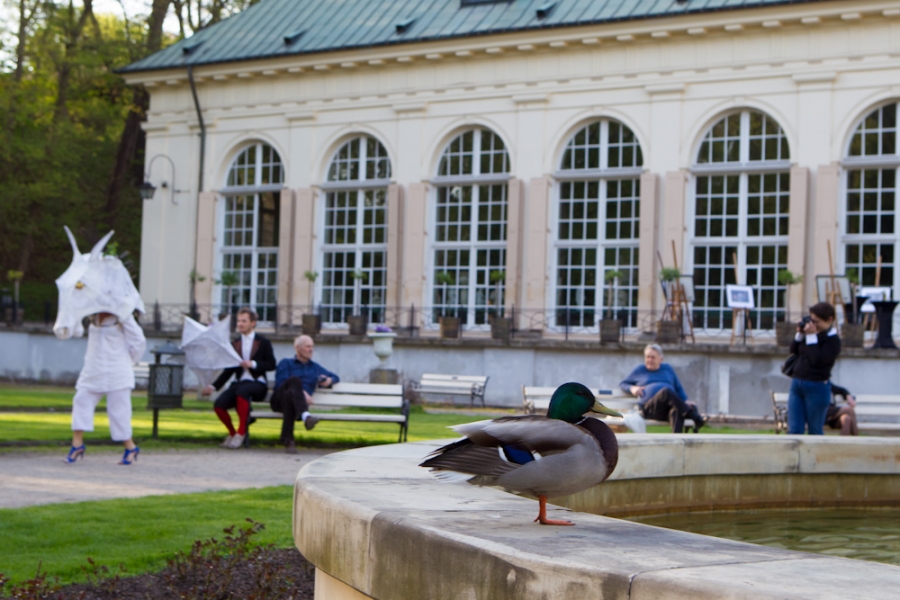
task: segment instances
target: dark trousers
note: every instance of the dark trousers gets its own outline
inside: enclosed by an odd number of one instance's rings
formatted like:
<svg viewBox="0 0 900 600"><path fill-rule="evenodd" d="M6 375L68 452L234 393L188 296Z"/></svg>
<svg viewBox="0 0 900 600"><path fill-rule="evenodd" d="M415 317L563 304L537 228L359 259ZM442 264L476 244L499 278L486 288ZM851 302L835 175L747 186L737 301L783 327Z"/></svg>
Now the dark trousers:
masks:
<svg viewBox="0 0 900 600"><path fill-rule="evenodd" d="M679 433L683 431L685 417L698 418L700 415L696 408L685 403L674 390L667 388L657 393L644 404L641 409L643 415L646 419L668 421L672 428L672 433Z"/></svg>
<svg viewBox="0 0 900 600"><path fill-rule="evenodd" d="M246 380L233 382L229 387L218 396L214 404L214 408L227 409L231 409L237 407L237 397L241 397L250 402L256 402L263 401L268 391L267 385L258 381Z"/></svg>
<svg viewBox="0 0 900 600"><path fill-rule="evenodd" d="M291 377L282 383L274 392L270 402L272 410L283 414L281 437L283 443L294 442L294 427L295 421L300 420L304 412L308 411L308 405L306 401L301 379L297 377Z"/></svg>

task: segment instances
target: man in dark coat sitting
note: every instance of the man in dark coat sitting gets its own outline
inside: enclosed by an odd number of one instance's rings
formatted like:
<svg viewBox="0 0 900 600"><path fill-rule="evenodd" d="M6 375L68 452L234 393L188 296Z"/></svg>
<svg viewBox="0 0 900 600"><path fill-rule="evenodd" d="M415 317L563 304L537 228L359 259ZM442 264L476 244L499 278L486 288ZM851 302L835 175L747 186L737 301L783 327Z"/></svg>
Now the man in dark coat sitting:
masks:
<svg viewBox="0 0 900 600"><path fill-rule="evenodd" d="M228 434L221 446L232 449L241 448L246 437L251 401L264 401L268 390L266 372L275 369L276 363L271 342L255 331L257 316L255 312L248 308L241 308L237 315L237 329L241 336L232 342L235 350L242 358L241 364L225 370L216 380L202 391L203 395L210 395L214 389L219 390L232 376L236 380L223 392L219 395L214 404L216 414L228 430ZM228 411L231 407L235 409L239 418L239 424L236 431Z"/></svg>

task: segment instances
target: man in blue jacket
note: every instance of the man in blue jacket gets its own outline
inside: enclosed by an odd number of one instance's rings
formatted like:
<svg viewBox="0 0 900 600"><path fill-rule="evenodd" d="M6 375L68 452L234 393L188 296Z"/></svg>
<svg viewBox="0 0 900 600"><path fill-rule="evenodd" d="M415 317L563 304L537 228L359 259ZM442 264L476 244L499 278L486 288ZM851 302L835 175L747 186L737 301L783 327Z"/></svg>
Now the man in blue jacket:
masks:
<svg viewBox="0 0 900 600"><path fill-rule="evenodd" d="M319 419L309 413L309 405L313 403L312 397L317 387L329 387L340 381L339 377L312 360L314 349L313 339L306 335L302 335L294 341L295 357L283 359L278 363L276 371L275 390L270 401L272 410L283 413L281 440L285 445L287 453L293 454L297 452L294 439L294 421L303 421L306 429L310 430L314 428Z"/></svg>
<svg viewBox="0 0 900 600"><path fill-rule="evenodd" d="M691 418L694 422L695 434L705 422L694 403L689 401L686 393L672 367L662 362L663 356L662 348L656 344L649 344L644 351L644 364L634 369L620 384L622 390L639 398L639 404L643 415L646 419L668 421L671 425L673 433L682 433L685 418Z"/></svg>

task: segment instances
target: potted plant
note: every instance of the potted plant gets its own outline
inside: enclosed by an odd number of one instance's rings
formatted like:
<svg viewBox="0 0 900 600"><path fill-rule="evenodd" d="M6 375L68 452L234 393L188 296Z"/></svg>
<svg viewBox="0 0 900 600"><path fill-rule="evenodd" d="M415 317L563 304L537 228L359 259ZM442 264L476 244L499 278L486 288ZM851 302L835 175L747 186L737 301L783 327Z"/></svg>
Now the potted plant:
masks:
<svg viewBox="0 0 900 600"><path fill-rule="evenodd" d="M681 319L682 314L680 308L673 305L667 313L670 315L670 319L664 319L657 322L657 341L660 343L678 343L681 339L683 325ZM676 267L662 268L659 274L659 279L666 284L667 294L667 302L674 302L674 291L681 274L680 270Z"/></svg>
<svg viewBox="0 0 900 600"><path fill-rule="evenodd" d="M232 318L231 330L234 330L236 326L236 314L237 310L232 293L232 288L240 284L240 280L239 276L236 272L230 271L223 271L219 279L214 281L216 284L224 286L226 291L225 298L219 318L223 318L230 313Z"/></svg>
<svg viewBox="0 0 900 600"><path fill-rule="evenodd" d="M318 335L321 330L321 315L316 313L314 304L315 292L315 282L320 273L310 270L304 271L304 277L309 283L309 302L308 306L309 312L302 314L302 326L304 334L312 336Z"/></svg>
<svg viewBox="0 0 900 600"><path fill-rule="evenodd" d="M605 318L600 320L600 342L617 342L621 340L622 321L614 318L615 312L614 308L615 300L615 286L619 278L623 276L622 271L610 269L605 272L604 281L608 287L607 290L606 313Z"/></svg>
<svg viewBox="0 0 900 600"><path fill-rule="evenodd" d="M857 312L856 293L859 281L858 269L852 268L847 270L846 275L851 287L851 306L852 310L850 315L841 328L841 342L844 347L855 348L859 348L863 347L865 331L865 326L861 323L857 323Z"/></svg>
<svg viewBox="0 0 900 600"><path fill-rule="evenodd" d="M503 284L505 281L505 270L494 270L489 273L489 282L495 286L494 297L495 309L494 313L490 315L491 335L492 339L508 340L510 338L512 325L512 319L504 316L504 309L502 299Z"/></svg>
<svg viewBox="0 0 900 600"><path fill-rule="evenodd" d="M194 269L192 269L189 275L190 283L190 304L189 311L191 318L198 320L199 318L196 301L196 284L205 281L206 277L202 275Z"/></svg>
<svg viewBox="0 0 900 600"><path fill-rule="evenodd" d="M14 298L10 316L6 321L17 325L22 323L23 316L19 301L20 282L24 275L24 271L14 270L9 270L7 274L8 280L13 282L14 288Z"/></svg>
<svg viewBox="0 0 900 600"><path fill-rule="evenodd" d="M802 283L803 277L783 268L778 274L778 282L786 287L785 296L785 322L775 322L776 336L776 341L779 346L789 346L794 337L796 330L796 324L790 317L790 294L791 286L797 284Z"/></svg>
<svg viewBox="0 0 900 600"><path fill-rule="evenodd" d="M460 330L460 320L458 316L450 316L445 314L447 304L451 302L448 301L448 292L452 291L455 299L456 294L456 290L448 290L448 287L455 283L454 277L448 271L442 271L437 273L435 278L437 283L442 286L443 292L442 298L443 298L440 320L440 327L441 337L448 338L458 338Z"/></svg>
<svg viewBox="0 0 900 600"><path fill-rule="evenodd" d="M350 335L354 335L361 336L366 335L368 320L366 315L361 314L361 308L360 303L362 282L368 279L368 273L358 268L349 275L354 281L354 301L353 314L347 317Z"/></svg>

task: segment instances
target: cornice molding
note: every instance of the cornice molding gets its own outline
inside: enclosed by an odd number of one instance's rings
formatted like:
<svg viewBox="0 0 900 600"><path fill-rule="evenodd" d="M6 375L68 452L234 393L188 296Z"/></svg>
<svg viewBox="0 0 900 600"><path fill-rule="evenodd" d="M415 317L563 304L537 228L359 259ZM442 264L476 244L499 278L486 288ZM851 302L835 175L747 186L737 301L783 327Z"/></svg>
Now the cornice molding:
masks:
<svg viewBox="0 0 900 600"><path fill-rule="evenodd" d="M297 77L309 72L320 74L330 71L356 71L392 65L396 68L415 64L422 61L447 60L463 61L490 57L551 52L568 52L578 48L648 44L665 44L677 39L719 36L749 35L755 32L769 34L773 31L794 28L850 25L900 17L900 2L893 0L855 0L851 3L844 1L756 8L610 23L471 37L372 49L350 50L210 65L197 65L194 77L202 79L202 86L234 77L249 78L254 76L279 77ZM126 83L152 86L162 84L173 86L187 83L186 69L124 73Z"/></svg>

